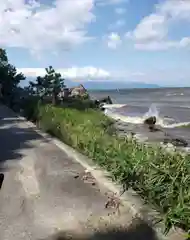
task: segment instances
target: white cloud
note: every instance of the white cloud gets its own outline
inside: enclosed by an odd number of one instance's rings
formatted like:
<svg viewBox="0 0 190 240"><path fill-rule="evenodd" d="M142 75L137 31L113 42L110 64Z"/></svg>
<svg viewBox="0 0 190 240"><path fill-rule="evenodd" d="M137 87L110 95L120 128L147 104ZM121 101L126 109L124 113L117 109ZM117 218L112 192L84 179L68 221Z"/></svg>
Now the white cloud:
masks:
<svg viewBox="0 0 190 240"><path fill-rule="evenodd" d="M119 15L123 15L126 11L126 9L124 8L116 8L115 11L115 13Z"/></svg>
<svg viewBox="0 0 190 240"><path fill-rule="evenodd" d="M166 24L165 21L165 17L160 15L154 14L149 15L151 16L146 17L138 24L136 28L133 32L133 35L136 41L140 41L144 42L157 40L161 40L166 36L167 32Z"/></svg>
<svg viewBox="0 0 190 240"><path fill-rule="evenodd" d="M156 5L155 12L150 14L149 16L144 17L141 21L132 32L126 33L126 38L131 39L134 43L135 48L142 50L165 50L169 48L181 48L190 46L190 37L181 38L180 40L175 40L169 39L168 35L169 27L177 21L184 20L190 20L190 1L180 0L167 0L164 2Z"/></svg>
<svg viewBox="0 0 190 240"><path fill-rule="evenodd" d="M41 5L34 0L30 1L30 4L23 0L1 0L0 9L0 45L4 47L19 47L28 49L32 51L49 50L55 50L55 48L68 49L89 40L88 36L85 29L86 25L93 21L95 17L92 12L94 5L94 0L55 0L52 5Z"/></svg>
<svg viewBox="0 0 190 240"><path fill-rule="evenodd" d="M110 74L109 72L105 70L100 68L96 68L91 66L86 66L88 67L76 67L66 68L56 69L57 72L61 73L62 77L66 78L67 79L72 79L77 80L78 78L83 80L88 79L105 79L110 78ZM44 76L45 74L45 69L41 68L19 68L17 69L20 73L21 71L25 76L30 77Z"/></svg>
<svg viewBox="0 0 190 240"><path fill-rule="evenodd" d="M171 17L175 19L183 19L190 20L190 1L186 0L168 0L162 4L158 5L157 7L157 11L161 11L160 12L168 17Z"/></svg>
<svg viewBox="0 0 190 240"><path fill-rule="evenodd" d="M112 32L111 34L107 36L107 44L108 48L115 49L120 46L122 42L121 38L118 33Z"/></svg>
<svg viewBox="0 0 190 240"><path fill-rule="evenodd" d="M87 66L85 67L75 67L56 69L56 71L61 73L64 78L72 80L76 82L92 80L97 81L107 80L114 81L121 81L126 82L130 81L136 82L157 83L163 86L170 83L175 85L180 84L189 85L190 72L189 68L185 66L181 68L181 70L175 68L165 69L164 66L159 66L155 69L150 68L145 70L136 71L132 71L125 69L126 70L119 69L121 70L111 70L111 71L91 66ZM17 68L18 72L23 72L26 77L32 77L36 78L38 76L45 76L45 69L41 68Z"/></svg>
<svg viewBox="0 0 190 240"><path fill-rule="evenodd" d="M17 72L21 72L27 77L31 77L44 76L46 72L45 69L46 68L17 68Z"/></svg>
<svg viewBox="0 0 190 240"><path fill-rule="evenodd" d="M60 68L55 70L60 73L61 73L62 77L76 81L95 80L107 80L105 79L112 80L118 80L118 79L126 81L127 79L125 78L130 77L135 77L133 78L139 77L145 75L141 72L137 71L138 72L133 72L126 70L115 70L109 71L102 68L101 68L90 66L81 67L73 66L74 67L66 68ZM45 69L43 68L17 68L17 72L21 72L27 77L31 77L35 78L38 76L44 76L45 74Z"/></svg>
<svg viewBox="0 0 190 240"><path fill-rule="evenodd" d="M190 47L190 37L185 37L181 39L180 44L181 47Z"/></svg>
<svg viewBox="0 0 190 240"><path fill-rule="evenodd" d="M78 67L74 67L61 71L61 69L60 68L60 72L65 78L74 79L78 78L87 79L103 79L101 78L105 79L110 77L110 73L109 72L105 70L100 68L90 67L76 68ZM58 70L59 72L59 69Z"/></svg>

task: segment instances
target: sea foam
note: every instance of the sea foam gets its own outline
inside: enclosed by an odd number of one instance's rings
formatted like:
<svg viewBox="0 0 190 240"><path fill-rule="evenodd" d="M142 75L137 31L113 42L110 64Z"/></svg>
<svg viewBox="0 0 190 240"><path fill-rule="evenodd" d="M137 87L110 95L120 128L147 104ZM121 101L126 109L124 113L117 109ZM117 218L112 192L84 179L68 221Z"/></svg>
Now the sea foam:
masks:
<svg viewBox="0 0 190 240"><path fill-rule="evenodd" d="M125 116L117 112L119 111L116 111L120 108L125 107L127 108L127 104L106 104L103 106L105 109L105 114L115 120L119 120L123 122L137 124L143 124L144 120L149 117L154 116L156 116L157 120L157 123L155 123L163 128L174 128L182 126L186 126L190 124L190 122L181 122L176 123L174 119L167 117L162 118L159 114L159 111L155 104L152 104L149 109L142 117L136 116Z"/></svg>

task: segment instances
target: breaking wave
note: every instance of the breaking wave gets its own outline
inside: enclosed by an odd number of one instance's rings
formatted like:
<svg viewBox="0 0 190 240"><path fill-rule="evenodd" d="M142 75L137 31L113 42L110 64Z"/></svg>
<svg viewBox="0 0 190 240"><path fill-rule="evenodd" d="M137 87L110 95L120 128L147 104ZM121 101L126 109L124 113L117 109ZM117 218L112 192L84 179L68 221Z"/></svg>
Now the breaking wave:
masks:
<svg viewBox="0 0 190 240"><path fill-rule="evenodd" d="M166 95L167 97L170 96L184 96L184 93L167 93Z"/></svg>
<svg viewBox="0 0 190 240"><path fill-rule="evenodd" d="M186 126L190 124L190 122L176 122L175 119L171 118L167 116L163 117L160 117L159 112L159 111L156 106L157 105L152 104L147 112L141 116L125 116L119 113L118 109L123 107L127 107L127 105L125 104L105 104L104 106L105 110L105 114L113 119L122 121L123 122L137 124L143 124L144 120L149 117L154 116L156 116L157 120L156 126L157 124L163 128L174 128L184 126Z"/></svg>

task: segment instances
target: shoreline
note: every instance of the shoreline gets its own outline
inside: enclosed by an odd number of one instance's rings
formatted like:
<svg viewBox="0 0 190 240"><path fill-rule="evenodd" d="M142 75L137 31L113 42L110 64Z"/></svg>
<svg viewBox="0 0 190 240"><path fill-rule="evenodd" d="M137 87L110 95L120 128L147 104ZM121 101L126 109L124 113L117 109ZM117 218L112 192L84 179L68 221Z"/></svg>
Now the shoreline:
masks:
<svg viewBox="0 0 190 240"><path fill-rule="evenodd" d="M114 104L110 105L104 105L105 107L104 114L109 118L114 121L114 126L116 129L117 135L122 138L128 137L131 138L131 137L135 138L138 142L142 142L146 144L160 144L164 148L169 150L178 151L189 153L190 153L190 130L186 137L183 136L184 132L187 133L186 129L190 128L190 124L189 122L185 123L179 123L180 126L172 127L163 127L158 124L155 124L156 131L150 131L147 126L143 123L143 119L142 118L142 123L138 123L128 122L121 119L117 113L109 114L106 113L106 110L113 108ZM122 106L127 106L127 104L123 105L117 105L117 108L120 108ZM129 118L126 116L122 116L127 118Z"/></svg>
<svg viewBox="0 0 190 240"><path fill-rule="evenodd" d="M157 128L158 130L152 132L144 125L146 124L136 124L123 122L122 120L115 120L115 121L114 125L117 130L117 133L119 137L123 138L128 137L126 138L131 138L131 137L135 139L139 142L141 143L141 142L148 145L153 145L157 144L161 146L166 149L174 151L179 151L187 153L187 154L190 153L190 138L189 141L188 141L180 136L172 134L172 131L162 128ZM187 147L183 145L188 144ZM190 131L189 133L189 138L190 136Z"/></svg>

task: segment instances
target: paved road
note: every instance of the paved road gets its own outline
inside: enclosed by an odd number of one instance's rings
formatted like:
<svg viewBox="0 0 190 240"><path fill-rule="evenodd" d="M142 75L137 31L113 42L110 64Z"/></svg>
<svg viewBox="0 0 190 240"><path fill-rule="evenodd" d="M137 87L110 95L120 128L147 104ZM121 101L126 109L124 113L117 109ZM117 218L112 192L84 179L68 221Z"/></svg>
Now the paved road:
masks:
<svg viewBox="0 0 190 240"><path fill-rule="evenodd" d="M107 197L101 194L97 187L83 182L80 178L75 179L76 174L85 172L83 167L76 162L56 146L40 136L28 126L26 122L17 118L13 112L4 106L0 106L0 144L1 150L0 154L1 170L5 175L4 181L0 193L0 239L5 240L11 240L44 239L50 235L60 230L79 230L84 228L86 222L91 218L95 218L101 215L107 215L107 210L103 209Z"/></svg>

